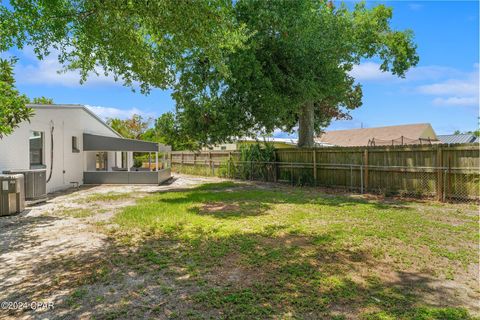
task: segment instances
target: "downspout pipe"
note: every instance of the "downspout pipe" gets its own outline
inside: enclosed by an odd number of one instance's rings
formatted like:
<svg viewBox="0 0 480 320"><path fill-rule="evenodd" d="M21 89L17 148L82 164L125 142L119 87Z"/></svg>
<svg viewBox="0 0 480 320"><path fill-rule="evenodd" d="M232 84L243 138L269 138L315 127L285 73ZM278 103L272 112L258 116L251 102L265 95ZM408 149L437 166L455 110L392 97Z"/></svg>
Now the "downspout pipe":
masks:
<svg viewBox="0 0 480 320"><path fill-rule="evenodd" d="M50 132L51 143L50 156L50 170L49 175L46 181L47 183L51 180L53 171L53 164L54 146L54 125L53 121L50 121L50 127L51 125Z"/></svg>

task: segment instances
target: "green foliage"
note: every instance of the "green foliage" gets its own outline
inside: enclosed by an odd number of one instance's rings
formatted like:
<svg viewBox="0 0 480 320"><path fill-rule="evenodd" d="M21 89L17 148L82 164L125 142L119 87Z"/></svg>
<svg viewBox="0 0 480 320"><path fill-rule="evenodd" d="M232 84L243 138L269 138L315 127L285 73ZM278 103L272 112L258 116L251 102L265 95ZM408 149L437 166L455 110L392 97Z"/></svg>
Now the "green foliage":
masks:
<svg viewBox="0 0 480 320"><path fill-rule="evenodd" d="M15 83L13 71L13 65L16 60L10 60L0 59L0 140L3 136L11 134L16 127L23 121L28 121L33 114L33 110L25 106L29 101L27 97L19 93L15 86Z"/></svg>
<svg viewBox="0 0 480 320"><path fill-rule="evenodd" d="M27 45L32 46L37 57L41 59L55 49L59 60L67 70L79 70L84 82L90 73L100 73L111 74L128 86L138 83L142 92L148 92L151 87L168 88L175 82L178 67L191 59L196 59L200 55L205 55L221 70L225 70L224 63L225 53L242 46L247 37L244 27L236 22L232 17L233 6L231 2L222 0L202 1L184 1L166 0L160 1L90 0L86 1L66 0L38 0L36 1L10 1L8 5L0 4L0 51L5 51L13 47L20 49Z"/></svg>
<svg viewBox="0 0 480 320"><path fill-rule="evenodd" d="M136 157L134 157L133 160L133 166L134 168L138 168L142 167L143 162L142 159L140 159Z"/></svg>
<svg viewBox="0 0 480 320"><path fill-rule="evenodd" d="M124 120L116 118L111 118L107 119L107 124L110 126L124 138L133 139L141 139L143 135L146 131L149 126L151 119L145 119L139 115L135 114L129 119Z"/></svg>
<svg viewBox="0 0 480 320"><path fill-rule="evenodd" d="M138 238L144 235L144 245L140 245L136 262L141 266L145 260L151 265L150 274L157 275L159 266L173 273L170 279L176 279L173 297L187 288L193 292L188 305L204 314L220 315L224 318L247 319L262 319L290 313L299 319L342 319L342 315L355 319L409 319L413 320L472 319L467 310L461 308L463 298L441 290L431 290L428 284L446 281L443 275L453 267L455 274L464 275L467 265L478 263L478 255L472 247L476 246L478 235L478 218L471 209L463 207L448 207L442 210L427 203L384 202L285 187L279 188L229 182L209 184L186 190L154 193L121 210L113 219L119 230L113 236L119 237L134 235L131 245L139 245ZM466 263L445 254L453 251L466 253ZM445 299L443 307L433 307L430 302ZM475 279L472 273L471 290L475 287ZM392 280L392 274L398 275L399 279ZM172 270L181 270L180 275Z"/></svg>
<svg viewBox="0 0 480 320"><path fill-rule="evenodd" d="M31 103L36 104L46 104L46 105L50 104L54 104L54 102L52 98L48 98L43 96L39 97L36 97L31 100Z"/></svg>
<svg viewBox="0 0 480 320"><path fill-rule="evenodd" d="M268 163L271 162L275 162L275 148L273 144L265 141L262 145L258 143L254 144L241 145L240 150L240 156L239 161L231 161L231 176L236 178L245 179L253 179L267 180L272 175L271 171L274 166Z"/></svg>
<svg viewBox="0 0 480 320"><path fill-rule="evenodd" d="M480 137L480 117L477 117L478 123L477 129L475 130L463 132L459 131L461 130L457 130L453 133L456 134L472 134L477 137Z"/></svg>
<svg viewBox="0 0 480 320"><path fill-rule="evenodd" d="M232 77L225 77L206 56L182 65L180 81L175 85L174 97L177 102L178 118L182 126L204 144L227 142L230 137L256 136L259 132L268 134L278 128L287 131L294 130L302 113L302 105L313 109L312 126L317 133L331 122L332 118L340 119L349 117L348 111L361 106L362 94L361 87L349 73L361 60L376 57L382 61L380 69L402 77L409 68L416 65L419 60L411 31L397 31L390 28L392 9L380 4L370 9L363 3L357 3L351 12L344 4L335 8L328 1L306 0L261 1L241 0L236 2L234 9L238 23L245 24L252 34L245 47L228 54L228 66Z"/></svg>
<svg viewBox="0 0 480 320"><path fill-rule="evenodd" d="M175 118L175 116L172 112L168 112L163 114L157 119L156 119L154 127L149 129L144 133L142 137L144 140L157 142L171 146L173 151L186 150L198 150L198 144L194 140L190 139L188 133L181 130Z"/></svg>

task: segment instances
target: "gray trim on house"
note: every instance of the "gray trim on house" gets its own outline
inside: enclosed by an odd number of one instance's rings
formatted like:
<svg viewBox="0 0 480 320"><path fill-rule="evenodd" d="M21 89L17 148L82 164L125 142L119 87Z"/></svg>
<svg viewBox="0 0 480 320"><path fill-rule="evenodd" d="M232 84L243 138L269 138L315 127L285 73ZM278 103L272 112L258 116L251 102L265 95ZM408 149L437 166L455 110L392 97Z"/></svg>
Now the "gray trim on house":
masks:
<svg viewBox="0 0 480 320"><path fill-rule="evenodd" d="M84 172L84 183L87 184L152 184L157 185L162 183L171 178L171 170L172 169L168 168L157 171L128 171L117 172L105 171L88 171Z"/></svg>
<svg viewBox="0 0 480 320"><path fill-rule="evenodd" d="M145 152L159 152L159 147L158 143L144 141L112 137L103 136L84 133L83 136L83 151L122 151Z"/></svg>

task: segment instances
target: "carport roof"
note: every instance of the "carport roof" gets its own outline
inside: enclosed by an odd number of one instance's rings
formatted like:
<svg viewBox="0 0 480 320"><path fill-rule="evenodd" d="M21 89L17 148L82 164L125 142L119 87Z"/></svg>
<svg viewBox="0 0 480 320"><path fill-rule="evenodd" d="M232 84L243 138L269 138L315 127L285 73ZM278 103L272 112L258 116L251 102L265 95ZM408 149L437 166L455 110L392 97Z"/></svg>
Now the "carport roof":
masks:
<svg viewBox="0 0 480 320"><path fill-rule="evenodd" d="M159 144L157 143L138 140L129 139L97 135L83 133L83 151L123 151L146 152L159 152Z"/></svg>

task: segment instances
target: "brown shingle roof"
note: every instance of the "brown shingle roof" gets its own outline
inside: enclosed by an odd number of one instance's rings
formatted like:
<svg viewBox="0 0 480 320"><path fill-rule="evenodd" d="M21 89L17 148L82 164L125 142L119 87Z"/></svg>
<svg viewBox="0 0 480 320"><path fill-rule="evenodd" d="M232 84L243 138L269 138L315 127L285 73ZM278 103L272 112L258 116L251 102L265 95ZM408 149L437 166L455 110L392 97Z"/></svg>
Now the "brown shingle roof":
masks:
<svg viewBox="0 0 480 320"><path fill-rule="evenodd" d="M403 135L404 144L408 144L419 143L418 139L430 139L435 140L438 139L430 124L426 123L414 124L380 127L344 130L328 131L316 138L317 142L327 143L339 146L367 146L370 140L374 139L379 142L395 140L401 141L400 140Z"/></svg>

